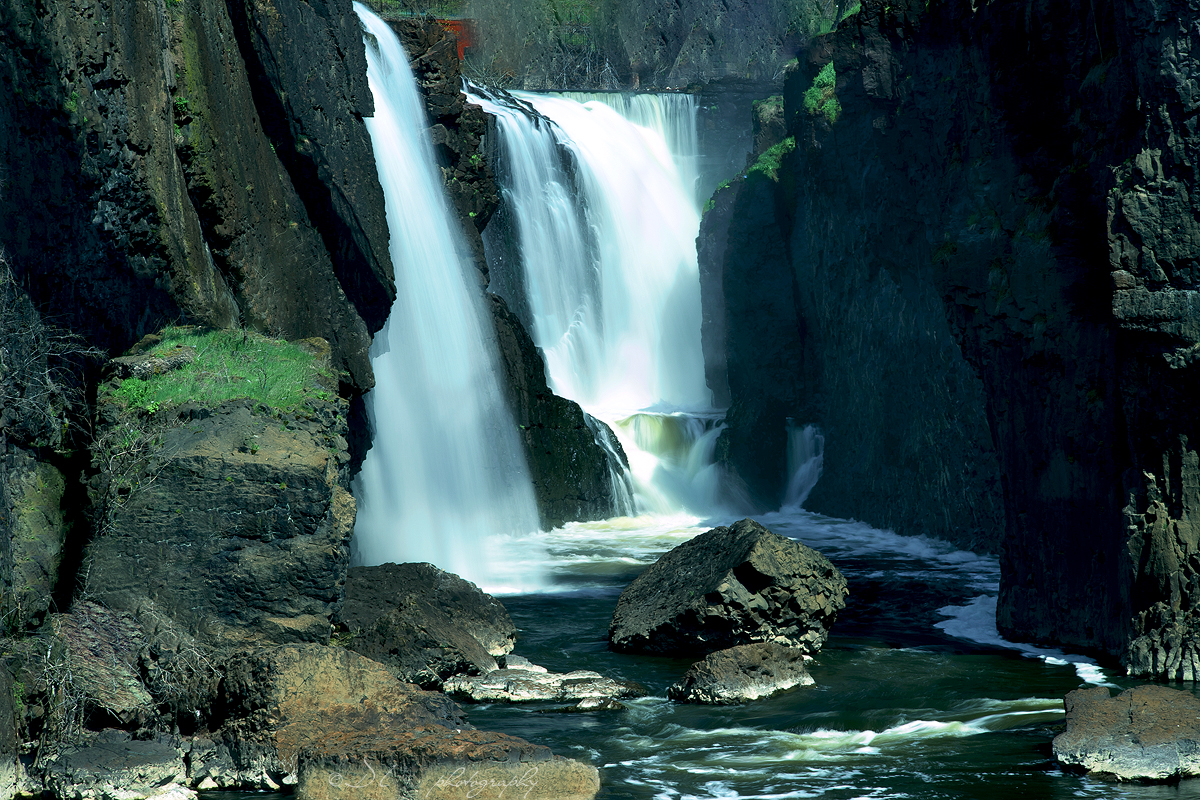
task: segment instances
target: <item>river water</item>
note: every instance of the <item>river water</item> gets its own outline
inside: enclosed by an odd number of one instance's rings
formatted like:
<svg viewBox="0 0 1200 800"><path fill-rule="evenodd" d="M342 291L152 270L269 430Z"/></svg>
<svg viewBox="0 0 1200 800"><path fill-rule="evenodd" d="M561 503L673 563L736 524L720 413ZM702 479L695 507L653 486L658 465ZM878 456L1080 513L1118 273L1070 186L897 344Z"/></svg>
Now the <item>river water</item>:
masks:
<svg viewBox="0 0 1200 800"><path fill-rule="evenodd" d="M643 684L650 696L628 702L626 711L555 713L555 704L467 706L472 724L526 738L600 768L603 799L687 800L698 798L1200 798L1200 780L1173 786L1120 786L1061 771L1051 760L1050 741L1064 725L1063 696L1084 684L1134 685L1082 658L1003 642L994 628L997 559L955 550L946 543L896 535L854 522L793 510L756 517L768 528L821 550L847 576L851 593L827 643L809 669L817 685L797 688L767 700L725 707L676 704L666 699L666 688L686 671L689 660L612 653L607 648L607 630L620 590L662 553L724 519L701 521L685 516L652 516L573 524L538 536L537 549L550 555L549 591L501 597L520 631L515 652L556 672L584 668Z"/></svg>

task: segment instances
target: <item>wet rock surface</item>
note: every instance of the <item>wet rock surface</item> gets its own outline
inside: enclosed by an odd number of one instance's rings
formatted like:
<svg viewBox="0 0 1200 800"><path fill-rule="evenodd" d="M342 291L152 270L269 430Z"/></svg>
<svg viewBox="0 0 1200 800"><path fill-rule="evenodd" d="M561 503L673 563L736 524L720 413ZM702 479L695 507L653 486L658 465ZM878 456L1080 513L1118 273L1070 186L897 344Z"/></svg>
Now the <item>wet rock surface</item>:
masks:
<svg viewBox="0 0 1200 800"><path fill-rule="evenodd" d="M624 483L625 456L618 441L604 422L588 417L577 403L553 394L547 384L542 357L529 334L501 297L488 293L487 298L492 314L502 366L508 379L505 383L509 403L520 431L535 492L543 528L557 527L565 522L603 519L630 512L619 505L617 483ZM597 444L597 435L606 436L612 447L611 452Z"/></svg>
<svg viewBox="0 0 1200 800"><path fill-rule="evenodd" d="M815 683L806 668L804 654L799 650L772 643L758 643L730 648L712 653L691 667L680 680L670 686L667 691L668 697L676 702L710 704L733 704L761 699L797 686L806 686Z"/></svg>
<svg viewBox="0 0 1200 800"><path fill-rule="evenodd" d="M1173 781L1200 775L1200 700L1191 693L1154 685L1144 685L1111 696L1107 687L1081 689L1069 693L1064 700L1067 715L1065 732L1055 737L1052 747L1055 759L1069 768L1082 770L1094 775L1125 781Z"/></svg>
<svg viewBox="0 0 1200 800"><path fill-rule="evenodd" d="M673 549L639 575L620 596L609 631L610 647L619 651L685 655L702 654L752 642L773 642L797 648L806 654L818 651L848 594L845 579L829 560L811 548L773 533L748 518L728 527L717 527Z"/></svg>
<svg viewBox="0 0 1200 800"><path fill-rule="evenodd" d="M342 595L356 506L347 488L344 404L315 400L306 410L284 413L248 400L233 400L208 408L192 404L159 412L159 418L129 413L108 418L92 455L103 470L91 487L94 502L102 515L99 532L86 548L86 591L109 608L133 612L148 603L213 640L328 641L332 614Z"/></svg>
<svg viewBox="0 0 1200 800"><path fill-rule="evenodd" d="M442 689L450 695L473 702L505 702L512 703L542 701L600 701L622 698L644 696L647 692L640 685L626 681L607 678L594 671L578 670L567 673L552 673L542 669L504 668L478 677L459 676L447 681ZM578 707L582 710L593 710L581 703Z"/></svg>
<svg viewBox="0 0 1200 800"><path fill-rule="evenodd" d="M354 567L348 570L344 600L338 619L346 627L350 649L389 666L400 679L427 688L438 688L453 675L485 673L497 669L496 657L510 652L517 632L503 605L468 581L427 564L387 564L371 567Z"/></svg>

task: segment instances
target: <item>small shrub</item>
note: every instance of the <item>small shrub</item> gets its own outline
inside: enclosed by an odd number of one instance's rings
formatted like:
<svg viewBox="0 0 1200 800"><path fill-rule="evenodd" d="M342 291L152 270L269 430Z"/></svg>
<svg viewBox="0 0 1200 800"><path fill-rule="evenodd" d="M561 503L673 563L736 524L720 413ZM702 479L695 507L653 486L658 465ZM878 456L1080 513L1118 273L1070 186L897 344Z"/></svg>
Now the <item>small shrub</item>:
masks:
<svg viewBox="0 0 1200 800"><path fill-rule="evenodd" d="M757 172L764 175L773 181L778 181L778 172L784 157L795 149L795 137L788 137L763 152L747 172L748 175Z"/></svg>
<svg viewBox="0 0 1200 800"><path fill-rule="evenodd" d="M813 85L804 93L803 100L805 110L811 115L823 115L830 124L834 124L841 115L841 106L835 95L836 73L832 60L822 68L814 80Z"/></svg>

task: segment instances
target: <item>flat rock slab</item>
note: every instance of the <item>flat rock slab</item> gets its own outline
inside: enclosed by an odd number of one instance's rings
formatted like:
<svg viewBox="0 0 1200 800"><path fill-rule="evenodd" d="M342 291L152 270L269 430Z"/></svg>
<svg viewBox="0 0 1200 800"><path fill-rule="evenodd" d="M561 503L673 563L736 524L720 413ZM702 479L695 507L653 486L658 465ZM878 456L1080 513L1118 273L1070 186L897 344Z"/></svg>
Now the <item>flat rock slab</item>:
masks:
<svg viewBox="0 0 1200 800"><path fill-rule="evenodd" d="M1128 781L1170 781L1200 775L1200 700L1190 693L1155 685L1134 687L1112 698L1106 687L1082 689L1071 692L1065 698L1067 728L1053 740L1054 757L1063 765L1099 776Z"/></svg>
<svg viewBox="0 0 1200 800"><path fill-rule="evenodd" d="M683 677L668 689L668 697L676 702L710 704L733 704L757 700L797 686L813 685L815 682L806 669L804 654L799 650L772 643L759 643L731 648L713 653L691 667Z"/></svg>
<svg viewBox="0 0 1200 800"><path fill-rule="evenodd" d="M181 751L174 743L160 739L147 741L133 740L127 732L108 730L94 735L77 747L65 749L46 768L45 784L56 797L80 800L135 800L139 798L155 798L159 800L186 800L197 795L187 787L186 769Z"/></svg>
<svg viewBox="0 0 1200 800"><path fill-rule="evenodd" d="M593 671L581 670L563 674L527 669L500 669L483 676L459 676L445 682L444 691L458 698L474 702L491 702L580 701L642 696L646 694L644 688L634 683L607 678Z"/></svg>
<svg viewBox="0 0 1200 800"><path fill-rule="evenodd" d="M600 789L598 770L593 766L557 757L537 762L496 760L451 762L429 766L413 775L384 760L368 757L360 761L341 763L304 763L301 767L296 793L297 800L393 800L410 797L426 800L507 800L514 797L529 800L592 800Z"/></svg>
<svg viewBox="0 0 1200 800"><path fill-rule="evenodd" d="M838 612L844 607L848 591L845 579L829 560L809 547L769 531L753 520L745 519L729 527L714 528L673 549L639 575L620 596L610 628L610 646L616 651L679 655L699 655L744 644L773 641L811 654L821 647Z"/></svg>

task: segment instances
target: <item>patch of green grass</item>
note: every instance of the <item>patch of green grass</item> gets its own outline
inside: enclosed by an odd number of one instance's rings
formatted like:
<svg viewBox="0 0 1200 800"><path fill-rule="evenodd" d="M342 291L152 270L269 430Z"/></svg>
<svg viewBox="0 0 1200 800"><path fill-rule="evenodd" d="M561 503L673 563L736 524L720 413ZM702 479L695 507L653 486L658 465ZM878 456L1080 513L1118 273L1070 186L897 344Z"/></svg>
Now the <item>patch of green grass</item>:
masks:
<svg viewBox="0 0 1200 800"><path fill-rule="evenodd" d="M813 85L804 93L803 101L806 111L813 115L823 115L830 124L834 124L841 115L841 106L835 94L836 72L832 60L823 67L814 80Z"/></svg>
<svg viewBox="0 0 1200 800"><path fill-rule="evenodd" d="M749 169L747 175L757 172L764 175L773 181L778 181L778 172L784 157L795 149L795 137L788 137L764 151Z"/></svg>
<svg viewBox="0 0 1200 800"><path fill-rule="evenodd" d="M163 340L148 351L150 355L165 356L184 347L195 348L196 358L182 367L155 375L148 379L126 378L111 393L111 397L126 408L137 408L153 415L161 408L191 402L212 405L231 399L248 398L282 410L294 409L310 398L324 399L331 396L327 386L331 379L315 355L300 345L237 330L201 331L192 328L169 327L162 332Z"/></svg>

